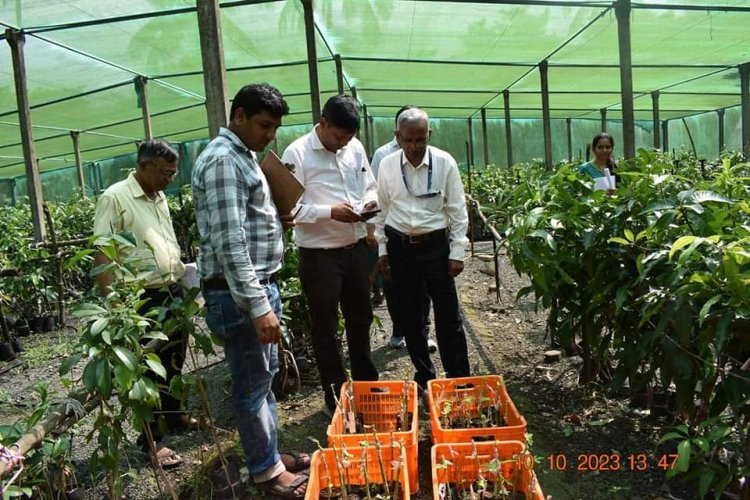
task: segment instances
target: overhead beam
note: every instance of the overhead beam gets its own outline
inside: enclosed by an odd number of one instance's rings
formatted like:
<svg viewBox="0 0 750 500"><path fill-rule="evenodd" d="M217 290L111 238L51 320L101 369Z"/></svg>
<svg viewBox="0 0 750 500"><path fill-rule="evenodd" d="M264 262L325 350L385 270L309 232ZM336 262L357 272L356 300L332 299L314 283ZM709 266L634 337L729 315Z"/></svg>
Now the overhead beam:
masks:
<svg viewBox="0 0 750 500"><path fill-rule="evenodd" d="M512 131L511 127L510 104L510 91L506 88L503 92L504 104L505 135L506 139L507 165L509 167L513 165Z"/></svg>
<svg viewBox="0 0 750 500"><path fill-rule="evenodd" d="M204 85L206 101L207 120L210 138L217 137L220 128L227 126L229 113L228 104L228 97L221 23L219 0L197 0L197 14L198 20Z"/></svg>
<svg viewBox="0 0 750 500"><path fill-rule="evenodd" d="M635 9L658 10L674 10L730 12L750 12L750 7L729 5L716 5L707 3L701 4L665 4L643 3L635 3L631 6ZM483 0L483 3L505 5L520 5L543 6L568 7L591 8L601 8L602 4L598 2L587 2L571 0ZM438 2L461 3L477 3L477 0L411 0L419 2Z"/></svg>
<svg viewBox="0 0 750 500"><path fill-rule="evenodd" d="M546 60L539 63L539 68L542 97L542 114L543 126L544 146L545 164L548 169L552 169L553 163L552 150L551 127L548 86L548 65Z"/></svg>
<svg viewBox="0 0 750 500"><path fill-rule="evenodd" d="M622 113L623 141L623 151L626 159L635 158L633 86L631 51L630 18L631 10L630 0L617 0L615 7L618 29L618 39L620 71Z"/></svg>
<svg viewBox="0 0 750 500"><path fill-rule="evenodd" d="M317 61L316 48L313 0L300 0L303 5L308 63L310 92L311 96L311 106L313 118L313 123L317 123L320 118L321 109Z"/></svg>
<svg viewBox="0 0 750 500"><path fill-rule="evenodd" d="M23 153L26 172L27 187L31 209L34 237L36 242L43 242L46 237L46 230L43 219L43 194L34 143L33 137L27 85L24 49L25 37L22 32L8 27L5 32L7 41L10 46L13 68L15 89L20 129L23 145Z"/></svg>

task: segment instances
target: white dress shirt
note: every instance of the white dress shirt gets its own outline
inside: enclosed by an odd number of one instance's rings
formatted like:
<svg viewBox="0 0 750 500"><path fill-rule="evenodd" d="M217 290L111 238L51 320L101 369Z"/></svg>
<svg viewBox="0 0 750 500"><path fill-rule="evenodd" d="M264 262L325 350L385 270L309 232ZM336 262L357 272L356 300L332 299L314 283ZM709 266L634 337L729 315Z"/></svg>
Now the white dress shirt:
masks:
<svg viewBox="0 0 750 500"><path fill-rule="evenodd" d="M429 145L424 157L419 165L413 167L402 151L393 152L381 161L378 182L378 201L381 212L375 221L380 256L387 255L386 245L387 239L383 227L387 225L407 235L418 235L445 228L449 228L450 250L449 259L463 261L467 244L468 215L463 187L457 165L451 154ZM428 173L430 160L432 164L432 184L428 187ZM440 191L440 195L427 198L420 198L416 196Z"/></svg>
<svg viewBox="0 0 750 500"><path fill-rule="evenodd" d="M390 142L378 148L374 153L372 157L371 166L372 172L376 180L378 177L379 167L381 162L384 157L392 153L401 149L398 143L394 137Z"/></svg>
<svg viewBox="0 0 750 500"><path fill-rule="evenodd" d="M299 210L295 218L296 223L295 230L299 247L308 248L341 248L355 243L366 236L365 223L344 223L331 219L331 207L343 203L349 203L356 212L361 212L365 204L377 200L377 186L368 162L366 152L360 141L354 138L343 148L334 153L327 150L317 136L317 124L311 132L299 138L289 145L282 156L282 161L295 165L295 175L306 188L295 210Z"/></svg>

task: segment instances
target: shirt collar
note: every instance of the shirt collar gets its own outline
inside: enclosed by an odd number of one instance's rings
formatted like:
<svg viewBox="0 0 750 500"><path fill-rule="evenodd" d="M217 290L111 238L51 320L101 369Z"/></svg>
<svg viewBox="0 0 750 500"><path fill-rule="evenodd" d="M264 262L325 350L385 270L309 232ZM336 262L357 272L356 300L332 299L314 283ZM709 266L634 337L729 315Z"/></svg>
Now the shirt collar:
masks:
<svg viewBox="0 0 750 500"><path fill-rule="evenodd" d="M135 169L127 175L126 182L131 194L134 198L138 198L143 197L149 199L145 192L135 177ZM155 195L155 199L163 199L164 195L162 191L158 191Z"/></svg>
<svg viewBox="0 0 750 500"><path fill-rule="evenodd" d="M257 158L256 153L248 148L237 135L227 128L221 127L218 135L223 137L228 140L236 147L242 151L245 152L251 156L253 160L257 162Z"/></svg>
<svg viewBox="0 0 750 500"><path fill-rule="evenodd" d="M418 169L425 165L427 166L430 153L430 149L429 151L430 146L427 146L424 157L423 158L419 165L416 166L412 165L414 168ZM411 165L405 153L403 153L403 165Z"/></svg>
<svg viewBox="0 0 750 500"><path fill-rule="evenodd" d="M333 154L329 150L325 148L318 135L319 124L316 124L313 129L310 135L311 137L311 146L313 150L323 150L329 153ZM337 155L341 154L347 150L348 144L347 145L338 150L335 154Z"/></svg>

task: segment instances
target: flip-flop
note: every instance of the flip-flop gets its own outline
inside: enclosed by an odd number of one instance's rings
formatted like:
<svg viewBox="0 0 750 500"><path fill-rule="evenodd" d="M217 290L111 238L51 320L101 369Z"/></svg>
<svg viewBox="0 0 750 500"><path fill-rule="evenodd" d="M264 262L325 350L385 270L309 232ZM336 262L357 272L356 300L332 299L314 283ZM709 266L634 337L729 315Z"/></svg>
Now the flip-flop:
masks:
<svg viewBox="0 0 750 500"><path fill-rule="evenodd" d="M305 453L293 451L285 452L280 454L287 471L294 473L309 469L311 460L309 455ZM291 462L291 460L285 461L283 457L290 457L294 462L291 466L287 464Z"/></svg>
<svg viewBox="0 0 750 500"><path fill-rule="evenodd" d="M171 449L165 446L163 446L156 451L156 459L159 465L164 469L168 469L176 467L182 464L185 461Z"/></svg>
<svg viewBox="0 0 750 500"><path fill-rule="evenodd" d="M306 490L298 494L294 491L307 482L309 478L303 475L296 475L295 479L287 486L283 486L278 483L278 477L262 483L255 483L255 487L262 491L275 496L283 500L302 500L305 498Z"/></svg>

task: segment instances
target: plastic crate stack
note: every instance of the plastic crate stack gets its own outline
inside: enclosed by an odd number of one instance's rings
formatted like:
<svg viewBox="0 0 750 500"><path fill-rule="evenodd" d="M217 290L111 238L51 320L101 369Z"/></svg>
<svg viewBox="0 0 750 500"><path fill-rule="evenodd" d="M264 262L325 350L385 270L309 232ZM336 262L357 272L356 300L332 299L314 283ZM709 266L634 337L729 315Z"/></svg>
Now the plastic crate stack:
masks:
<svg viewBox="0 0 750 500"><path fill-rule="evenodd" d="M522 498L540 500L545 498L533 470L534 464L533 456L527 452L525 445L526 420L520 414L509 396L500 375L431 380L428 384L428 398L433 445L431 454L433 493L435 500L450 497L446 490L452 485L458 490L476 488L480 485L489 492L502 491L522 494ZM450 428L450 423L458 420L488 426L456 429ZM502 417L503 426L490 426L492 421Z"/></svg>
<svg viewBox="0 0 750 500"><path fill-rule="evenodd" d="M339 488L342 479L348 485L380 484L384 475L392 482L398 480L400 492L397 498L407 500L419 490L418 469L418 390L415 382L393 381L364 382L357 381L342 385L339 402L327 431L328 448L314 452L311 462L311 473L306 493L306 500L318 500L329 486ZM364 477L365 469L369 473ZM366 442L367 449L362 448Z"/></svg>

